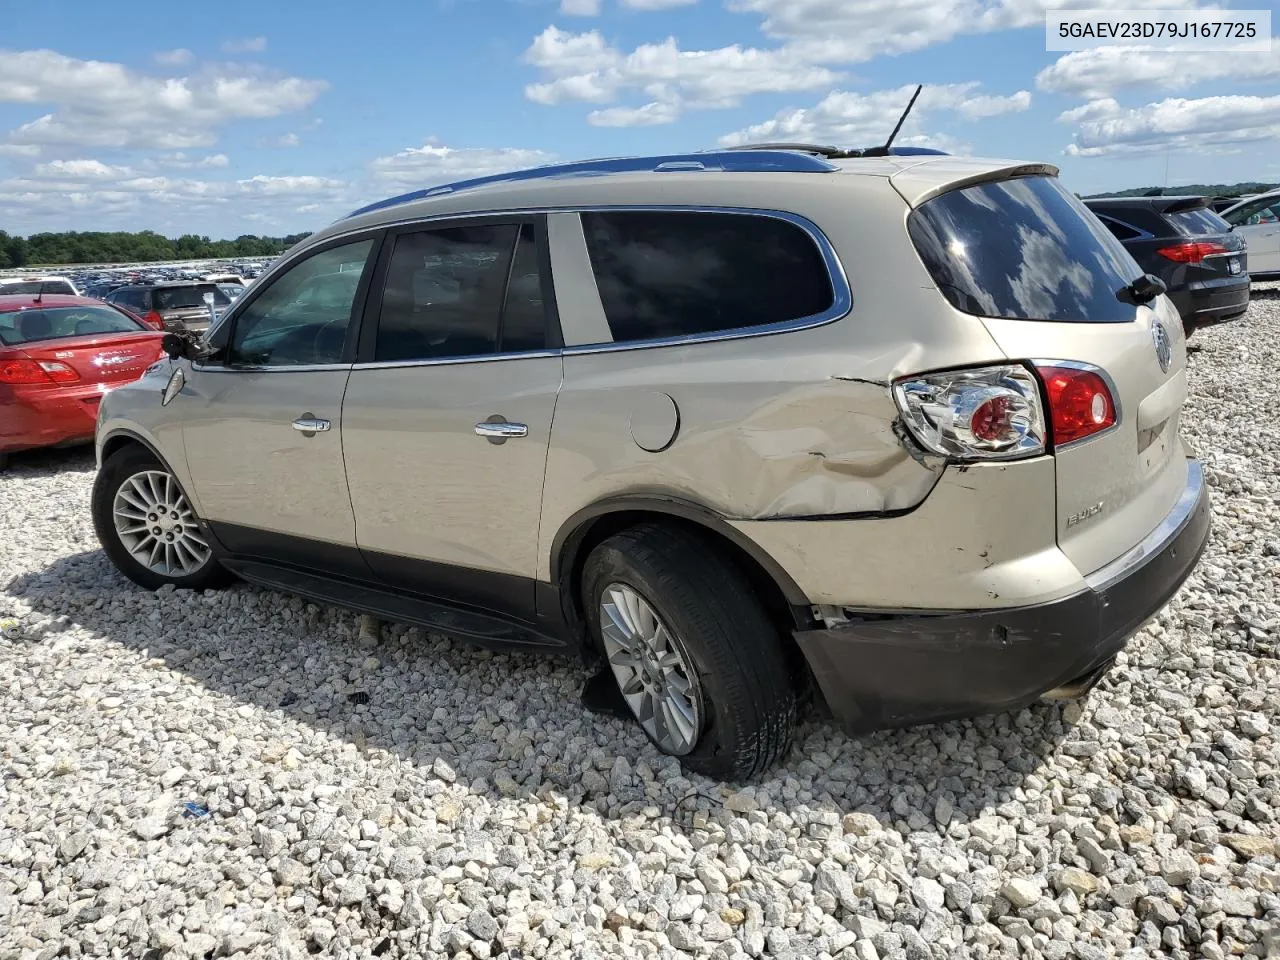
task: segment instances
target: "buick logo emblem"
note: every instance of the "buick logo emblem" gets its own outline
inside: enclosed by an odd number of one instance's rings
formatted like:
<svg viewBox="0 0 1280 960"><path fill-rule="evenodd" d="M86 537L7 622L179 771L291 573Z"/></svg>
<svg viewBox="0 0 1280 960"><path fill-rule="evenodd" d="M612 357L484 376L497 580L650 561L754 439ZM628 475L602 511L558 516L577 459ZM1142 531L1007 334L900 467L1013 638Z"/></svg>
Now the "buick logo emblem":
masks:
<svg viewBox="0 0 1280 960"><path fill-rule="evenodd" d="M1172 348L1170 339L1164 325L1158 321L1152 325L1152 335L1157 360L1163 373L1167 373L1170 367L1172 358Z"/></svg>
<svg viewBox="0 0 1280 960"><path fill-rule="evenodd" d="M139 354L117 354L101 354L94 358L92 362L95 366L102 367L108 367L124 365L138 358Z"/></svg>

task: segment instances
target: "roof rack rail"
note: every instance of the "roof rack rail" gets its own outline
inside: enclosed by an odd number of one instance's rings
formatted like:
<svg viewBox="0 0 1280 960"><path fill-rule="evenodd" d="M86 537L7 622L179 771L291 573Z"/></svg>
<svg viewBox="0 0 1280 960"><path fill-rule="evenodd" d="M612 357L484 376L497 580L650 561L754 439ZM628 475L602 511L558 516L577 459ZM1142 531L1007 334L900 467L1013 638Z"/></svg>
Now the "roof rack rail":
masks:
<svg viewBox="0 0 1280 960"><path fill-rule="evenodd" d="M853 159L866 157L895 156L949 155L944 151L926 147L898 146L847 149L826 145L795 143L762 143L726 148L731 150L746 151L786 150L810 153L828 159Z"/></svg>
<svg viewBox="0 0 1280 960"><path fill-rule="evenodd" d="M825 159L794 149L765 149L754 151L724 150L644 157L611 158L558 164L470 179L417 190L368 205L352 212L351 217L429 197L450 194L491 184L571 177L595 176L637 172L696 172L701 171L827 173L839 169Z"/></svg>

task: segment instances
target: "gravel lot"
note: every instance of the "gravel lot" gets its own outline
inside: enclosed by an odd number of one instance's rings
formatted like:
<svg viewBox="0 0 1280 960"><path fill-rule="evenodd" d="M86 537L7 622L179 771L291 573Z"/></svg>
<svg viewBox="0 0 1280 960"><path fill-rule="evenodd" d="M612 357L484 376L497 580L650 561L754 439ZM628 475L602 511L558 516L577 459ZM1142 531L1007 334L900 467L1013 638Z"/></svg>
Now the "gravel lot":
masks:
<svg viewBox="0 0 1280 960"><path fill-rule="evenodd" d="M850 740L817 716L806 720L786 765L740 793L683 774L628 724L587 713L575 700L585 673L570 663L485 653L394 626L380 645L360 636L357 616L244 586L209 595L146 594L117 576L95 544L87 507L93 464L85 451L26 455L0 481L0 618L12 618L0 643L0 957L601 957L943 957L1280 956L1280 645L1280 383L1280 286L1258 289L1247 319L1197 335L1185 432L1206 463L1215 492L1216 533L1199 571L1084 703Z"/></svg>

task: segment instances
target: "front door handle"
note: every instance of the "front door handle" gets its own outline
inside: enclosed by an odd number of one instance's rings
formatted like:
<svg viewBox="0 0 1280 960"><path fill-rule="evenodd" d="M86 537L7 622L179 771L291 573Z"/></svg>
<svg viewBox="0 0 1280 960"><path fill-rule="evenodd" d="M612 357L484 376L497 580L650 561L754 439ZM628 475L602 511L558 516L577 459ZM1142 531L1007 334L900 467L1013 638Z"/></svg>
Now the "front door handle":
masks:
<svg viewBox="0 0 1280 960"><path fill-rule="evenodd" d="M306 413L301 417L293 421L292 425L295 430L308 434L314 434L320 432L325 432L331 430L331 424L329 420L315 417L311 413Z"/></svg>
<svg viewBox="0 0 1280 960"><path fill-rule="evenodd" d="M529 434L527 424L510 422L503 419L491 420L493 419L475 424L475 435L488 439L492 443L500 444L508 439L525 437Z"/></svg>

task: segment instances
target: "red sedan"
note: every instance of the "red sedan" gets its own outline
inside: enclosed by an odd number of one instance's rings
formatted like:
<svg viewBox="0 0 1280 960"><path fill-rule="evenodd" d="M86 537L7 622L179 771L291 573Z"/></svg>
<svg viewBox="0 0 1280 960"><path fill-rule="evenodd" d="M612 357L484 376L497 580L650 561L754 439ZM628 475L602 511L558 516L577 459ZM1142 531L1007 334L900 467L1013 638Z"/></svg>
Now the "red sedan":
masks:
<svg viewBox="0 0 1280 960"><path fill-rule="evenodd" d="M89 442L93 438L100 399L110 388L138 379L149 365L164 355L161 347L162 333L121 310L97 300L72 295L0 295L0 467L10 452L31 448Z"/></svg>

